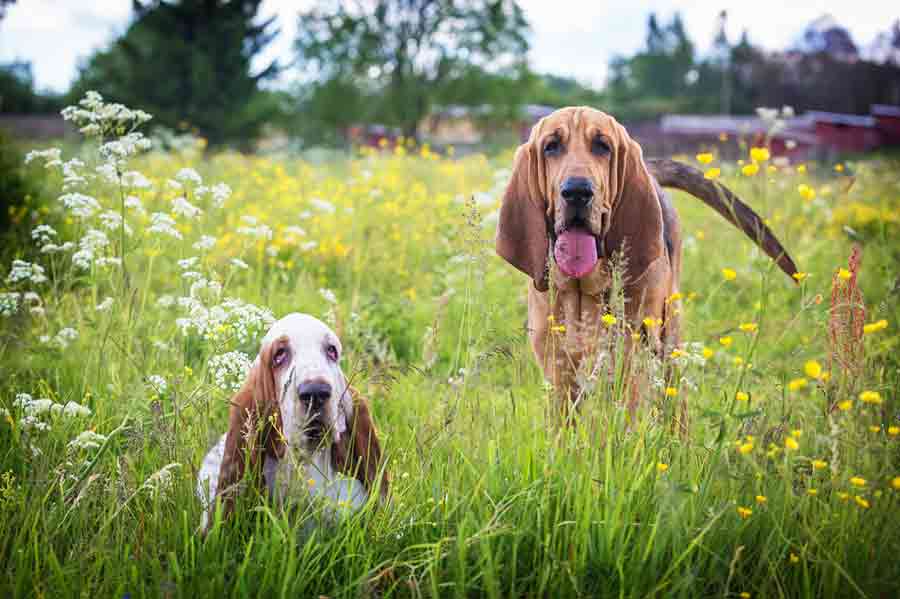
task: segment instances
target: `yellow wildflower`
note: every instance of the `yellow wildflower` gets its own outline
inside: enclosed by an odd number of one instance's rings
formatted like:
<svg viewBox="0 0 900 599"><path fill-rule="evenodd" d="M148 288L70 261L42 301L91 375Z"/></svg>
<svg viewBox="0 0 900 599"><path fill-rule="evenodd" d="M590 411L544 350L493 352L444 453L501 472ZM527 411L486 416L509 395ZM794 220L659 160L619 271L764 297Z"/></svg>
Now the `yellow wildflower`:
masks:
<svg viewBox="0 0 900 599"><path fill-rule="evenodd" d="M708 347L704 347L702 351L702 355L704 359L709 359L714 355L714 351Z"/></svg>
<svg viewBox="0 0 900 599"><path fill-rule="evenodd" d="M840 268L838 271L838 277L843 280L847 280L851 278L851 274L850 271L844 268Z"/></svg>
<svg viewBox="0 0 900 599"><path fill-rule="evenodd" d="M756 502L761 505L766 503L767 501L767 497L763 495L757 495L755 498Z"/></svg>
<svg viewBox="0 0 900 599"><path fill-rule="evenodd" d="M784 444L786 450L795 450L799 449L799 445L797 441L792 437L786 437Z"/></svg>
<svg viewBox="0 0 900 599"><path fill-rule="evenodd" d="M735 397L737 401L748 401L749 399L749 394L743 391L738 391Z"/></svg>
<svg viewBox="0 0 900 599"><path fill-rule="evenodd" d="M881 320L868 324L864 325L863 330L865 334L869 334L877 332L886 329L888 325L887 319L881 319Z"/></svg>
<svg viewBox="0 0 900 599"><path fill-rule="evenodd" d="M801 377L791 380L788 384L788 390L792 392L798 391L807 387L808 385L808 379Z"/></svg>
<svg viewBox="0 0 900 599"><path fill-rule="evenodd" d="M744 332L753 333L758 330L758 323L749 322L747 323L743 323L739 325L739 329Z"/></svg>
<svg viewBox="0 0 900 599"><path fill-rule="evenodd" d="M753 147L750 151L750 155L751 159L755 162L763 162L769 160L770 156L769 148L763 147Z"/></svg>
<svg viewBox="0 0 900 599"><path fill-rule="evenodd" d="M696 160L702 164L707 164L711 163L714 159L714 154L707 152L705 153L701 153L696 155Z"/></svg>
<svg viewBox="0 0 900 599"><path fill-rule="evenodd" d="M863 403L867 403L875 405L881 405L883 402L881 395L876 391L867 390L860 393L859 398Z"/></svg>
<svg viewBox="0 0 900 599"><path fill-rule="evenodd" d="M738 452L743 455L746 455L753 451L754 445L752 442L749 442L738 445Z"/></svg>
<svg viewBox="0 0 900 599"><path fill-rule="evenodd" d="M728 347L732 344L733 340L730 336L724 336L726 337L721 337L719 340L720 344L725 347Z"/></svg>
<svg viewBox="0 0 900 599"><path fill-rule="evenodd" d="M736 366L740 366L744 363L744 359L741 357L737 356L733 358L733 362Z"/></svg>
<svg viewBox="0 0 900 599"><path fill-rule="evenodd" d="M672 358L678 358L684 355L684 352L681 350L676 348L672 350L671 355Z"/></svg>
<svg viewBox="0 0 900 599"><path fill-rule="evenodd" d="M565 325L556 325L558 326L553 326L551 327L551 331L560 333L564 333L566 329Z"/></svg>
<svg viewBox="0 0 900 599"><path fill-rule="evenodd" d="M807 167L805 164L801 164L796 167L796 169L797 173L802 174L806 173L807 169Z"/></svg>
<svg viewBox="0 0 900 599"><path fill-rule="evenodd" d="M800 429L795 429L791 431L791 436L795 438L798 438L802 436L802 430Z"/></svg>
<svg viewBox="0 0 900 599"><path fill-rule="evenodd" d="M695 234L696 239L701 240L701 241L705 239L705 232L702 230L697 230Z"/></svg>
<svg viewBox="0 0 900 599"><path fill-rule="evenodd" d="M874 433L878 433L881 431L881 427L876 425L870 425L869 428L870 432Z"/></svg>
<svg viewBox="0 0 900 599"><path fill-rule="evenodd" d="M895 436L900 435L900 426L892 425L888 427L887 431L889 436Z"/></svg>
<svg viewBox="0 0 900 599"><path fill-rule="evenodd" d="M814 459L816 460L812 460L812 466L814 470L819 470L823 469L827 467L827 462L822 460Z"/></svg>
<svg viewBox="0 0 900 599"><path fill-rule="evenodd" d="M740 599L751 599L751 594L748 592L741 592L739 595Z"/></svg>
<svg viewBox="0 0 900 599"><path fill-rule="evenodd" d="M746 176L752 176L758 173L759 169L759 165L756 163L751 163L742 167L742 173Z"/></svg>
<svg viewBox="0 0 900 599"><path fill-rule="evenodd" d="M670 303L679 300L683 298L683 294L680 292L676 292L671 295L666 299L666 303Z"/></svg>
<svg viewBox="0 0 900 599"><path fill-rule="evenodd" d="M844 171L844 165L841 163L839 163L834 166L834 170L839 173Z"/></svg>
<svg viewBox="0 0 900 599"><path fill-rule="evenodd" d="M742 519L746 519L752 515L752 509L746 507L738 506L737 509L737 513Z"/></svg>
<svg viewBox="0 0 900 599"><path fill-rule="evenodd" d="M665 463L659 462L656 467L658 472L660 473L664 473L669 469L669 465Z"/></svg>
<svg viewBox="0 0 900 599"><path fill-rule="evenodd" d="M854 500L860 507L864 509L869 509L870 505L868 501L862 497L858 495L854 496Z"/></svg>
<svg viewBox="0 0 900 599"><path fill-rule="evenodd" d="M791 552L789 556L789 559L790 563L798 563L800 560L799 555L798 557L795 553Z"/></svg>
<svg viewBox="0 0 900 599"><path fill-rule="evenodd" d="M616 317L611 314L606 313L608 314L604 314L601 318L602 321L605 325L610 326L614 325L617 321Z"/></svg>
<svg viewBox="0 0 900 599"><path fill-rule="evenodd" d="M709 168L704 174L704 178L708 180L715 180L720 176L721 172L721 168Z"/></svg>
<svg viewBox="0 0 900 599"><path fill-rule="evenodd" d="M673 397L677 396L678 392L677 388L673 387L666 387L665 392L665 396L668 397Z"/></svg>
<svg viewBox="0 0 900 599"><path fill-rule="evenodd" d="M792 275L793 278L799 282L804 280L808 275L808 273L804 272L800 272L798 271Z"/></svg>
<svg viewBox="0 0 900 599"><path fill-rule="evenodd" d="M842 501L847 501L849 498L849 493L843 492L838 492L837 494L838 498Z"/></svg>
<svg viewBox="0 0 900 599"><path fill-rule="evenodd" d="M896 476L898 477L894 477L891 481L891 485L894 490L900 490L900 476Z"/></svg>
<svg viewBox="0 0 900 599"><path fill-rule="evenodd" d="M850 483L855 486L862 487L866 485L867 481L863 478L858 476L855 476L850 478Z"/></svg>
<svg viewBox="0 0 900 599"><path fill-rule="evenodd" d="M643 319L643 324L648 328L652 328L658 326L662 324L662 319L655 319L651 317L647 317Z"/></svg>
<svg viewBox="0 0 900 599"><path fill-rule="evenodd" d="M852 407L852 400L843 400L837 403L837 405L838 409L842 411L847 411L851 409Z"/></svg>
<svg viewBox="0 0 900 599"><path fill-rule="evenodd" d="M798 192L804 200L808 201L812 201L816 197L816 193L815 189L806 184L800 184L797 189Z"/></svg>
<svg viewBox="0 0 900 599"><path fill-rule="evenodd" d="M817 489L813 488L809 488L811 489L807 489L807 494L811 496L816 496L818 492Z"/></svg>
<svg viewBox="0 0 900 599"><path fill-rule="evenodd" d="M815 379L819 379L822 374L822 367L818 362L814 360L810 360L805 363L804 368L804 373L809 377Z"/></svg>
<svg viewBox="0 0 900 599"><path fill-rule="evenodd" d="M736 271L730 268L723 268L721 272L722 272L723 277L726 281L730 281L735 279L737 275Z"/></svg>

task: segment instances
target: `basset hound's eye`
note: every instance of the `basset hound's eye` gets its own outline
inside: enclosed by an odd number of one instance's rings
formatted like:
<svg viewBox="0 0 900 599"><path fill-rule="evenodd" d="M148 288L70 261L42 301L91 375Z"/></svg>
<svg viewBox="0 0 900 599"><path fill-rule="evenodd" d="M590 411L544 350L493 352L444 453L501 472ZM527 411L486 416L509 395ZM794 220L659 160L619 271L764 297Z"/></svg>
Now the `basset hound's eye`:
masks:
<svg viewBox="0 0 900 599"><path fill-rule="evenodd" d="M592 141L591 146L591 151L594 155L599 156L604 156L610 154L611 150L610 146L604 138L600 136L595 136Z"/></svg>
<svg viewBox="0 0 900 599"><path fill-rule="evenodd" d="M272 365L276 368L280 367L285 364L288 360L290 356L290 351L289 347L285 346L280 346L275 352L272 358Z"/></svg>
<svg viewBox="0 0 900 599"><path fill-rule="evenodd" d="M563 148L561 141L557 138L552 138L546 142L543 149L544 156L554 156L558 155L562 152Z"/></svg>
<svg viewBox="0 0 900 599"><path fill-rule="evenodd" d="M337 362L339 358L339 353L338 349L334 344L330 343L326 343L324 350L327 358L332 362Z"/></svg>

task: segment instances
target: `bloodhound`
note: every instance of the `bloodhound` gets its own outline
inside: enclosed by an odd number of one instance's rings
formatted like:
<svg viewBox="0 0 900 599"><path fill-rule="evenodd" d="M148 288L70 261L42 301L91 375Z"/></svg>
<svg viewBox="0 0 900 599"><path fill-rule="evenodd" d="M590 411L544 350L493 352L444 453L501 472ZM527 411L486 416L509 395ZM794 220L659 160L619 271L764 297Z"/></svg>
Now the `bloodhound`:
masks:
<svg viewBox="0 0 900 599"><path fill-rule="evenodd" d="M577 383L578 366L595 352L602 332L601 319L608 307L611 278L610 257L623 255L623 285L626 319L633 332L641 332L653 350L665 357L679 342L678 301L666 301L679 291L682 243L679 222L675 209L661 186L678 188L702 200L757 243L788 276L798 272L792 260L761 218L724 186L706 178L699 170L670 160L644 160L641 148L613 117L589 107L566 107L551 114L534 125L529 140L518 148L511 177L502 200L496 236L496 251L502 258L531 278L527 293L529 338L538 364L561 397L563 416L582 399ZM626 355L630 355L631 335L626 335ZM649 327L643 324L645 318L662 325Z"/></svg>

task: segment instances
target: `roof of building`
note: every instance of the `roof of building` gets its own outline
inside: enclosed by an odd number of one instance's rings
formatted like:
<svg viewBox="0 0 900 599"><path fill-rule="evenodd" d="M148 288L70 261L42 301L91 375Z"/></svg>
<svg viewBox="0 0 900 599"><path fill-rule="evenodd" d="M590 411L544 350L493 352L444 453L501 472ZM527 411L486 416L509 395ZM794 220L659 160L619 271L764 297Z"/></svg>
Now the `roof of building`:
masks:
<svg viewBox="0 0 900 599"><path fill-rule="evenodd" d="M900 106L879 104L875 104L870 107L870 112L873 116L880 117L900 117Z"/></svg>
<svg viewBox="0 0 900 599"><path fill-rule="evenodd" d="M816 111L811 111L806 114L816 123L825 123L855 127L868 128L872 128L876 127L876 120L872 116Z"/></svg>

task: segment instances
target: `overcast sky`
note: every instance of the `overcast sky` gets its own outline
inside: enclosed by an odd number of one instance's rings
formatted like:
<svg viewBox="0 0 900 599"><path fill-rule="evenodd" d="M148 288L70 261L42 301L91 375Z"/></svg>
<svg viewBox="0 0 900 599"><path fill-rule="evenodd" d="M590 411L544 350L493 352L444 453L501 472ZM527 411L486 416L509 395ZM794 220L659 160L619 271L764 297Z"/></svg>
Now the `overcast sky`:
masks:
<svg viewBox="0 0 900 599"><path fill-rule="evenodd" d="M598 84L603 82L609 60L613 55L632 53L643 45L647 15L655 10L666 23L677 9L681 12L689 34L702 53L708 49L714 36L718 11L728 9L730 38L735 41L743 29L747 29L753 42L768 49L780 49L790 45L811 20L828 13L849 29L857 45L863 48L880 32L888 29L900 13L884 7L891 4L880 0L801 0L753 0L712 2L704 0L521 0L532 27L531 63L538 71L573 76L584 82ZM131 12L131 0L17 0L0 23L0 62L21 58L32 62L38 88L64 91L74 78L79 61L108 44L127 27ZM263 0L263 15L277 14L282 33L269 50L271 56L290 60L291 42L297 27L296 15L299 9L311 4L313 0Z"/></svg>

